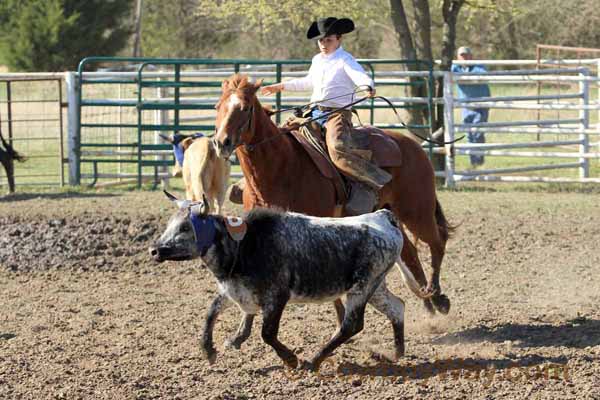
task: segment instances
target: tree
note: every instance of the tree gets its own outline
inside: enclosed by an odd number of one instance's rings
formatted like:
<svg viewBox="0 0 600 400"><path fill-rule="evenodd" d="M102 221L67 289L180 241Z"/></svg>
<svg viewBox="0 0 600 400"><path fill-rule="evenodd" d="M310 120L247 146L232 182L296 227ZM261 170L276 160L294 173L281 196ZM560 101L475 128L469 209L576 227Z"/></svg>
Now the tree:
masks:
<svg viewBox="0 0 600 400"><path fill-rule="evenodd" d="M382 38L381 31L375 27L384 20L386 6L383 0L374 0L366 6L363 0L346 0L341 7L339 3L313 0L289 0L285 1L271 0L222 0L218 2L210 2L198 10L198 14L232 22L230 28L236 36L237 40L224 50L238 58L277 58L281 59L300 58L309 59L318 51L313 41L305 40L306 30L311 22L320 17L332 16L353 18L357 27L351 40L344 42L344 47L358 58L373 58L377 55Z"/></svg>
<svg viewBox="0 0 600 400"><path fill-rule="evenodd" d="M430 11L430 5L428 0L413 0L410 4L413 18L409 18L403 0L390 0L391 17L396 31L403 59L420 59L433 63L433 53L431 39L432 18ZM437 4L441 10L442 20L441 61L440 70L450 70L455 48L456 28L458 14L465 0L436 0ZM420 125L430 117L432 122L432 131L440 129L443 125L443 105L439 105L434 114L430 116L427 109L417 110L413 109L408 111L408 123L412 125ZM424 86L411 86L409 95L421 97L426 97ZM444 161L443 155L434 154L432 161L436 169L443 169ZM438 98L443 95L443 80L439 79L435 89ZM409 64L409 69L417 69L419 65ZM423 136L424 131L420 131L418 136ZM413 132L418 133L413 128Z"/></svg>
<svg viewBox="0 0 600 400"><path fill-rule="evenodd" d="M132 0L31 0L24 2L20 0L3 0L0 4L0 58L11 70L32 71L57 71L75 69L82 58L93 55L100 56L109 56L114 55L125 46L130 35L128 20L132 9Z"/></svg>
<svg viewBox="0 0 600 400"><path fill-rule="evenodd" d="M222 48L235 38L232 29L234 21L227 21L211 16L202 15L197 11L210 6L214 2L206 0L174 0L167 2L160 0L144 0L143 6L142 35L141 45L143 54L148 57L193 58L205 58L222 57Z"/></svg>

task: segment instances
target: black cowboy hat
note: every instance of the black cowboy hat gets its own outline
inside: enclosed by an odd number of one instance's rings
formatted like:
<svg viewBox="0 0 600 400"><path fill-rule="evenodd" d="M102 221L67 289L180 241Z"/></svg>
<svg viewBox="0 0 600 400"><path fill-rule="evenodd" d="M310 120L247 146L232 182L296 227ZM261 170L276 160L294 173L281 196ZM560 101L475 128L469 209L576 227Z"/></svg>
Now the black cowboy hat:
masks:
<svg viewBox="0 0 600 400"><path fill-rule="evenodd" d="M326 18L320 18L312 23L307 32L307 39L319 39L334 34L344 34L352 32L355 28L354 23L351 19L343 18L328 17Z"/></svg>

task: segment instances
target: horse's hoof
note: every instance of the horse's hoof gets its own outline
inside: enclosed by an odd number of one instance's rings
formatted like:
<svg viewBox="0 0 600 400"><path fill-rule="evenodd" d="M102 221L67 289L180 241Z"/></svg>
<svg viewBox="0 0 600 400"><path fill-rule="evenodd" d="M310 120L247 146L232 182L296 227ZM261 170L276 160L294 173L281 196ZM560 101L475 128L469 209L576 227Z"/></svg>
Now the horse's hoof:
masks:
<svg viewBox="0 0 600 400"><path fill-rule="evenodd" d="M436 309L441 313L445 315L449 313L451 305L450 302L449 298L445 295L444 294L440 294L435 296L431 299Z"/></svg>
<svg viewBox="0 0 600 400"><path fill-rule="evenodd" d="M423 302L424 305L429 314L432 316L436 314L436 311L430 299L424 299Z"/></svg>

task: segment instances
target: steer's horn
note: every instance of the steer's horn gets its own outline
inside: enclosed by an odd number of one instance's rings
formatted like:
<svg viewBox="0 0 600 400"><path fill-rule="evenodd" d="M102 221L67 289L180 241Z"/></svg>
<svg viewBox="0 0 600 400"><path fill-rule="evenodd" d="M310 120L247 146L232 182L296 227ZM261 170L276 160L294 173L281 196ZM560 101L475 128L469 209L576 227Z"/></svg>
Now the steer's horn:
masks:
<svg viewBox="0 0 600 400"><path fill-rule="evenodd" d="M163 190L164 194L166 195L169 200L174 201L178 201L178 199L172 194L166 190Z"/></svg>
<svg viewBox="0 0 600 400"><path fill-rule="evenodd" d="M190 201L186 200L180 200L178 199L172 194L166 190L163 190L163 191L169 200L175 202L180 209L186 207L191 204Z"/></svg>
<svg viewBox="0 0 600 400"><path fill-rule="evenodd" d="M168 142L172 144L174 144L174 140L170 137L162 134L159 134L159 135L163 140Z"/></svg>

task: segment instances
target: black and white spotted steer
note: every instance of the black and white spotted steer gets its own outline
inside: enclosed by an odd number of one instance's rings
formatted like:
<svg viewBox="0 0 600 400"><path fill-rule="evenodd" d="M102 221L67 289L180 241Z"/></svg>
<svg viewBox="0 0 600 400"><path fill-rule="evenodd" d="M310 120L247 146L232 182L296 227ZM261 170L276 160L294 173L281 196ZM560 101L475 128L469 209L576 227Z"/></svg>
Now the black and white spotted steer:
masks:
<svg viewBox="0 0 600 400"><path fill-rule="evenodd" d="M356 217L340 218L317 218L295 213L280 213L272 210L256 209L249 212L244 221L245 235L231 231L231 219L216 215L210 215L202 202L194 204L172 198L178 202L180 209L170 220L164 233L149 250L155 261L200 259L216 278L220 294L214 300L208 313L202 340L203 351L211 363L217 355L212 342L212 333L217 316L233 300L245 314L236 337L232 341L236 348L249 336L253 317L261 310L263 314L262 338L289 367L298 367L297 356L277 338L282 313L288 302L306 302L317 303L334 300L346 295L346 308L339 330L314 356L305 367L317 369L323 360L339 346L363 329L365 307L368 303L387 316L393 326L396 358L404 354L404 302L386 289L385 276L399 259L403 243L403 237L391 212L384 210Z"/></svg>

